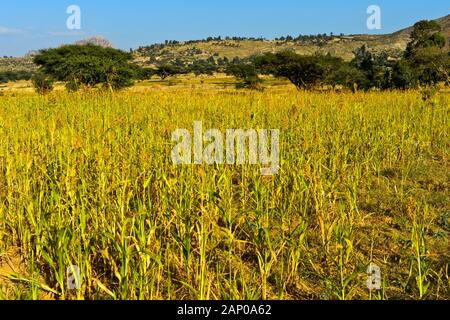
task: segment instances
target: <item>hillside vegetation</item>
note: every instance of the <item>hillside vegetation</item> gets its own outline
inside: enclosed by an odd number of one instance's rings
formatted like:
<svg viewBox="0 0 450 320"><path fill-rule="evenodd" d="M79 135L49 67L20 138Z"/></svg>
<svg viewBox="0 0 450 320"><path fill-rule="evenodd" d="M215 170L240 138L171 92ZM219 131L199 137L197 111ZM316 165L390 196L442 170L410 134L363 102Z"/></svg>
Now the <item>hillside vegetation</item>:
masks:
<svg viewBox="0 0 450 320"><path fill-rule="evenodd" d="M387 35L332 35L286 36L276 40L237 38L211 38L203 40L186 42L168 41L164 44L157 44L136 50L136 59L143 61L156 61L160 62L174 61L178 59L192 61L211 57L232 59L236 57L243 58L264 53L291 50L302 55L310 55L315 53L330 54L348 61L354 58L354 53L365 44L374 54L386 53L394 58L399 56L405 50L410 39L412 27ZM436 20L442 27L446 38L450 39L450 15Z"/></svg>
<svg viewBox="0 0 450 320"><path fill-rule="evenodd" d="M136 61L145 64L174 62L178 60L184 63L190 63L201 60L225 58L231 60L237 57L241 59L262 53L292 50L299 54L308 55L316 53L330 54L348 61L354 58L355 52L363 46L367 46L375 54L385 53L392 58L400 57L410 39L412 27L387 35L337 35L287 36L276 40L237 38L210 38L203 40L182 42L168 41L166 43L140 47L133 52ZM0 58L0 72L5 71L24 70L33 71L37 68L33 65L31 57L23 58ZM450 15L436 20L442 27L446 39L450 39ZM96 44L112 45L106 40L95 37L79 43L91 43L94 39Z"/></svg>

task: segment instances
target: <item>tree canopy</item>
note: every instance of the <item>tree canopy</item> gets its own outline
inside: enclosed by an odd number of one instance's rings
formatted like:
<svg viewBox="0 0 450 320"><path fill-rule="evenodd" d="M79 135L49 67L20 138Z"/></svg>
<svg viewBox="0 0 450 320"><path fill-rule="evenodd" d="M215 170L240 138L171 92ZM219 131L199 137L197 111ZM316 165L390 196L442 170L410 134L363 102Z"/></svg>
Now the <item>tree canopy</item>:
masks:
<svg viewBox="0 0 450 320"><path fill-rule="evenodd" d="M258 71L254 65L250 63L245 63L239 62L241 63L229 64L225 71L226 71L226 74L235 76L239 80L237 84L236 83L236 88L240 89L243 88L256 89L260 89L261 80L258 75Z"/></svg>
<svg viewBox="0 0 450 320"><path fill-rule="evenodd" d="M445 45L445 38L441 32L442 28L436 21L423 20L419 22L414 25L413 30L411 34L411 40L407 48L406 55L409 56L414 54L416 50L423 48L427 48L434 47L443 48Z"/></svg>
<svg viewBox="0 0 450 320"><path fill-rule="evenodd" d="M69 89L76 90L81 86L85 86L92 87L101 84L111 89L118 89L133 85L132 79L136 76L137 71L137 67L131 62L132 58L131 54L120 50L92 45L67 45L57 48L44 50L34 57L34 61L40 68L43 73L52 77L56 80L66 82Z"/></svg>
<svg viewBox="0 0 450 320"><path fill-rule="evenodd" d="M189 62L179 57L171 57L162 61L149 59L147 67L139 67L132 62L133 58L131 53L111 48L106 48L90 44L86 45L68 45L57 48L40 51L34 58L34 62L40 67L38 80L49 79L66 82L66 87L70 90L76 90L82 86L94 87L100 84L113 90L133 85L133 79L147 79L156 74L162 79L179 74L193 73L197 75L204 74L212 75L216 72L223 72L237 77L237 88L261 89L259 74L266 74L287 79L299 89L309 89L326 85L337 86L344 86L353 90L357 89L368 90L373 88L386 89L394 88L405 89L420 86L431 86L441 82L450 83L450 53L444 51L446 41L441 32L441 27L437 22L424 20L415 24L411 34L411 40L408 44L403 56L390 57L387 52L377 53L371 52L365 45L355 52L355 58L349 62L329 54L300 55L290 50L276 53L266 53L254 57L229 59L216 54ZM0 81L6 81L12 77L28 77L32 75L22 75L0 74Z"/></svg>
<svg viewBox="0 0 450 320"><path fill-rule="evenodd" d="M410 71L413 75L413 79L417 84L426 85L432 85L442 81L449 82L450 58L450 52L443 52L446 43L445 38L441 32L441 27L437 22L424 20L415 24L411 36L411 41L409 43L402 62Z"/></svg>
<svg viewBox="0 0 450 320"><path fill-rule="evenodd" d="M403 56L399 59L391 59L387 53L374 54L365 45L355 53L355 57L350 63L339 58L320 54L306 56L297 54L292 51L285 51L277 53L268 53L257 56L253 60L253 64L258 72L288 79L299 89L307 89L324 85L341 85L352 89L359 88L367 91L372 88L387 89L393 88L404 89L420 86L433 86L440 82L450 82L450 53L443 50L445 46L445 39L440 32L441 28L436 21L421 21L415 25L411 34L411 40ZM243 77L237 73L236 75L238 79Z"/></svg>

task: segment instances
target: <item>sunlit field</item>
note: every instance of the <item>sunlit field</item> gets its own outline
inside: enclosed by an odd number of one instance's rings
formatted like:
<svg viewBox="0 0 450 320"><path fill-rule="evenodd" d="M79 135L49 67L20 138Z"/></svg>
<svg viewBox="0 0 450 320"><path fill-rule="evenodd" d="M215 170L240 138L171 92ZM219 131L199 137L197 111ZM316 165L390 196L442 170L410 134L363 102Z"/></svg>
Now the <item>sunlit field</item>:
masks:
<svg viewBox="0 0 450 320"><path fill-rule="evenodd" d="M239 91L229 88L201 89L190 87L146 91L138 88L118 93L82 92L75 94L56 92L46 96L25 92L5 92L0 97L0 299L397 299L450 299L450 214L449 125L450 94L443 92L425 98L419 91L352 93L299 91L289 87L272 87L263 92ZM192 130L194 121L202 121L206 128L280 129L281 167L277 175L265 178L256 165L173 165L171 133L180 127ZM381 268L381 290L368 290L366 270L373 263ZM72 291L67 285L68 266L79 266L81 289Z"/></svg>

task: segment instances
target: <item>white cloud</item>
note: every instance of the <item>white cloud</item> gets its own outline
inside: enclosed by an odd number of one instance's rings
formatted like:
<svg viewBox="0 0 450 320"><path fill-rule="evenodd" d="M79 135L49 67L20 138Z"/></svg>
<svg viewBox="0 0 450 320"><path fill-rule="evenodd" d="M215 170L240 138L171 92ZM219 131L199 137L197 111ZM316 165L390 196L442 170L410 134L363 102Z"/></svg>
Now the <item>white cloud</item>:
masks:
<svg viewBox="0 0 450 320"><path fill-rule="evenodd" d="M8 35L23 34L24 32L23 30L10 28L6 27L0 26L0 35Z"/></svg>

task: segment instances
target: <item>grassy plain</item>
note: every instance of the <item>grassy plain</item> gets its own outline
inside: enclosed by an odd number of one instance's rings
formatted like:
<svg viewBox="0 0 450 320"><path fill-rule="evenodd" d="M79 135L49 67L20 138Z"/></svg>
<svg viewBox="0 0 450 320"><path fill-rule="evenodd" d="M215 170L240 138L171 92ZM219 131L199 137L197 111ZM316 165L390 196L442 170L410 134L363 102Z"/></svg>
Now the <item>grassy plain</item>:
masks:
<svg viewBox="0 0 450 320"><path fill-rule="evenodd" d="M138 85L129 91L113 94L96 92L71 94L59 91L43 97L30 92L9 90L0 95L0 298L13 299L450 299L450 232L449 93L439 93L424 102L419 91L352 93L298 91L289 86L273 86L262 92L237 91L226 85L199 80L197 84L186 85L168 84ZM195 120L202 120L205 127L225 130L229 128L272 128L281 130L281 169L275 177L262 177L258 166L174 166L171 160L171 133L178 128L192 129ZM382 269L382 289L370 292L366 286L367 268L372 262ZM77 264L81 273L81 289L73 291L67 288L67 267Z"/></svg>

